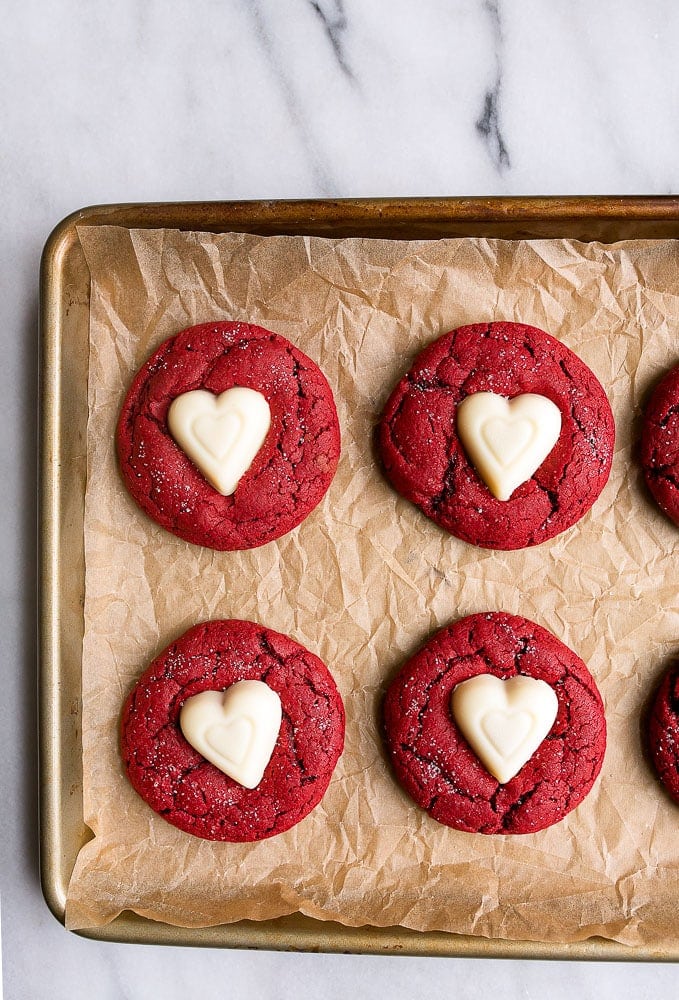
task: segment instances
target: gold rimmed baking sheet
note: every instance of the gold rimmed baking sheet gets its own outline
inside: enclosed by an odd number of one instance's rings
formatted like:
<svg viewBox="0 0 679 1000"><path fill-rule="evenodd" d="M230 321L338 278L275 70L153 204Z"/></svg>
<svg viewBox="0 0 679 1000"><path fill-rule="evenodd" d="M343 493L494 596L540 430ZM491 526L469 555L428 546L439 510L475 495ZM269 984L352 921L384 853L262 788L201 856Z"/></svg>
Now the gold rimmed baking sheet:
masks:
<svg viewBox="0 0 679 1000"><path fill-rule="evenodd" d="M75 224L198 230L345 236L354 235L407 239L452 236L498 236L503 238L560 237L595 240L675 237L679 229L677 203L674 199L500 199L391 202L254 203L171 206L125 206L83 211L61 225L46 247L43 264L42 598L41 627L42 678L41 697L43 885L52 910L61 918L66 887L76 853L86 837L82 819L79 731L80 655L83 589L82 522L85 470L87 351L89 324L89 276L75 233ZM456 954L615 958L676 958L671 947L635 949L595 940L566 946L530 944L392 929L362 928L353 930L297 917L189 931L124 915L94 935L102 938L174 943L364 951L396 951L417 954Z"/></svg>

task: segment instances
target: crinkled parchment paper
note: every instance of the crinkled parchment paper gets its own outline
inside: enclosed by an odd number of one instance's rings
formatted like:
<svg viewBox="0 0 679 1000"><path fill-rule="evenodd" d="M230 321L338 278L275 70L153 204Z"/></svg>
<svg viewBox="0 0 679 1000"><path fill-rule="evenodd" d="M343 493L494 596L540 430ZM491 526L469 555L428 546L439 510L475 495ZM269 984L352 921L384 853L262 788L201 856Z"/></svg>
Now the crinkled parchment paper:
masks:
<svg viewBox="0 0 679 1000"><path fill-rule="evenodd" d="M596 934L631 944L658 944L676 935L679 893L679 811L660 789L643 755L640 718L652 687L679 645L679 607L675 554L679 533L648 500L634 456L641 404L652 383L679 358L679 243L652 241L603 245L561 241L513 242L469 239L405 242L145 231L93 226L79 231L91 273L91 306L83 717L85 820L95 835L78 856L68 895L67 922L74 929L104 924L125 909L172 924L196 926L300 912L353 925L395 925L518 939L572 942ZM423 345L460 324L503 319L535 324L563 340L594 370L610 396L618 428L612 477L591 512L571 530L537 548L507 553L481 550L448 536L393 491L382 475L373 448L373 430L390 390ZM289 338L321 366L335 393L343 435L342 457L336 477L322 505L292 534L252 552L218 553L187 544L160 529L137 509L119 481L113 435L122 399L135 371L163 339L194 323L225 319L253 321ZM383 691L402 663L437 629L470 612L498 609L527 616L554 632L586 661L603 692L610 742L601 775L589 796L566 820L540 833L518 837L469 835L442 827L414 806L393 780L381 743L379 717ZM152 658L191 624L214 617L250 618L294 637L330 665L347 709L346 748L321 806L290 832L253 845L214 844L185 835L154 814L127 784L118 750L118 719L124 699Z"/></svg>

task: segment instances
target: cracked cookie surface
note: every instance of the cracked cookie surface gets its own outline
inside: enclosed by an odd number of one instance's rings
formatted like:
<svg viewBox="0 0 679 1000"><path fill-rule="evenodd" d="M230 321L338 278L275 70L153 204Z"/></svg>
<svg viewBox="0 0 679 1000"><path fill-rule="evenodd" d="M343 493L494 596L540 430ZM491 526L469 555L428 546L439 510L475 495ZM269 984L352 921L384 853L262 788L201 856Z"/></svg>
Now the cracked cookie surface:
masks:
<svg viewBox="0 0 679 1000"><path fill-rule="evenodd" d="M679 663L675 663L664 675L654 699L649 721L648 742L651 757L658 775L670 796L679 804Z"/></svg>
<svg viewBox="0 0 679 1000"><path fill-rule="evenodd" d="M288 637L251 622L235 620L199 623L166 648L153 662L128 696L121 717L121 750L130 783L152 809L181 830L205 839L235 842L257 841L286 831L305 817L321 801L343 748L345 718L341 697L327 668L319 658ZM282 700L282 723L274 750L259 785L250 791L212 765L186 741L179 726L179 713L184 700L207 690L224 690L240 680L263 680Z"/></svg>
<svg viewBox="0 0 679 1000"><path fill-rule="evenodd" d="M602 387L590 369L563 344L538 328L516 323L495 323L464 326L444 335L423 350L388 399L379 428L379 445L385 472L397 490L445 530L471 544L494 549L515 549L538 544L569 528L587 512L601 492L610 474L615 432L611 407ZM509 398L526 393L540 394L559 406L562 422L558 442L531 478L515 490L509 500L496 500L477 473L463 449L456 430L457 407L467 395L486 391Z"/></svg>
<svg viewBox="0 0 679 1000"><path fill-rule="evenodd" d="M679 525L679 365L667 373L653 391L644 412L641 448L641 461L647 486L660 508L675 524Z"/></svg>
<svg viewBox="0 0 679 1000"><path fill-rule="evenodd" d="M587 796L602 766L606 742L606 726L602 701L593 677L576 654L545 629L522 617L499 612L471 615L436 633L402 669L387 690L384 706L385 740L397 779L415 802L441 823L463 831L488 834L523 834L535 832L560 821ZM504 679L520 674L546 681L557 694L558 710L552 729L525 765L511 780L502 785L488 772L466 742L454 720L449 706L454 686L471 677L485 672Z"/></svg>
<svg viewBox="0 0 679 1000"><path fill-rule="evenodd" d="M252 324L223 322L194 326L165 341L137 374L124 402L117 429L118 461L124 481L135 502L158 524L187 541L220 550L239 550L260 546L296 528L322 499L334 476L340 452L339 426L332 391L319 367L286 339ZM221 496L208 482L172 438L167 425L167 413L173 398L199 388L218 395L236 386L253 389L265 396L271 411L271 426L264 442L232 496Z"/></svg>

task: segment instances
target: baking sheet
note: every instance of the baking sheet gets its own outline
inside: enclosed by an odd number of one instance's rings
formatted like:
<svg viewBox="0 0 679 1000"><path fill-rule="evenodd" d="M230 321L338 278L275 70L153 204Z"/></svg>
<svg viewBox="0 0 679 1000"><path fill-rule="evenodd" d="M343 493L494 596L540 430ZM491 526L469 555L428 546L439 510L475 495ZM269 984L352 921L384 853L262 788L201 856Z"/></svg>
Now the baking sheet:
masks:
<svg viewBox="0 0 679 1000"><path fill-rule="evenodd" d="M537 620L541 620L543 624L547 623L549 628L549 622L545 617L541 618L536 615L534 611L531 616L530 611L530 609L527 610L525 606L521 609L521 608L517 609L519 610L523 613L529 613L529 616L536 617L537 617ZM507 316L504 318L521 318L526 319L529 321L538 322L538 320L534 317L527 317L524 315L523 317L519 317ZM453 321L449 323L446 321L442 327L442 329L447 329L450 324L450 326L454 325L457 325L455 321ZM555 631L563 637L563 632L560 633L559 627L552 624L551 626L553 629ZM587 660L587 656L585 652L584 653L581 647L578 651L582 652ZM469 317L474 319L478 318L478 314L477 313L474 317ZM460 321L460 322L465 321L464 316ZM655 363L658 364L658 360L656 357ZM279 331L285 333L286 331L284 330ZM514 610L510 606L509 610ZM592 666L592 663L590 659L590 666ZM542 325L548 325L543 322ZM626 442L629 443L629 437ZM583 351L579 351L580 354ZM457 543L460 545L463 543ZM470 608L471 611L474 608ZM429 823L432 821L426 821ZM572 644L575 645L574 641ZM600 375L603 373L599 373ZM544 549L544 545L542 548ZM576 648L578 648L577 645Z"/></svg>

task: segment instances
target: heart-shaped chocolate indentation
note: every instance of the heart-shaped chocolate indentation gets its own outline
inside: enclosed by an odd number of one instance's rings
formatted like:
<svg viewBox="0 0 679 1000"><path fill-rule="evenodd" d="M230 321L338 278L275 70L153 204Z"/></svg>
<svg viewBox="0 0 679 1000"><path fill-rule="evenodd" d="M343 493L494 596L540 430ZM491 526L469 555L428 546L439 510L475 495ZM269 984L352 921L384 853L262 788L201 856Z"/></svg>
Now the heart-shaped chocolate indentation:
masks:
<svg viewBox="0 0 679 1000"><path fill-rule="evenodd" d="M487 712L481 721L481 727L486 737L497 753L505 756L514 754L527 738L531 730L533 722L532 717L528 712L522 711L509 712L497 711Z"/></svg>
<svg viewBox="0 0 679 1000"><path fill-rule="evenodd" d="M223 722L212 725L205 731L204 738L206 743L215 754L239 767L246 759L250 750L255 731L255 727L251 719L241 717L229 722Z"/></svg>
<svg viewBox="0 0 679 1000"><path fill-rule="evenodd" d="M558 711L558 699L552 687L540 679L519 675L503 680L491 674L479 674L457 685L452 691L451 706L453 717L464 737L485 768L501 783L506 783L517 774L534 753L552 728Z"/></svg>
<svg viewBox="0 0 679 1000"><path fill-rule="evenodd" d="M241 413L232 409L219 415L205 414L196 418L192 425L193 432L199 444L214 457L221 464L227 457L242 430L243 420ZM226 404L230 406L233 398Z"/></svg>
<svg viewBox="0 0 679 1000"><path fill-rule="evenodd" d="M181 709L179 719L181 730L188 743L217 768L245 787L252 789L260 783L274 750L281 724L282 712L280 696L262 681L245 680L236 682L224 691L204 691L187 699Z"/></svg>
<svg viewBox="0 0 679 1000"><path fill-rule="evenodd" d="M535 473L556 444L561 430L561 411L548 397L530 393L519 395L511 399L489 392L480 392L467 396L457 408L457 428L462 445L479 475L494 496L500 500L508 500L514 491Z"/></svg>
<svg viewBox="0 0 679 1000"><path fill-rule="evenodd" d="M265 439L271 423L271 414L268 402L262 394L249 388L234 387L217 396L205 390L193 390L174 399L168 410L168 426L173 438L212 486L224 496L233 495L241 479L251 466Z"/></svg>

